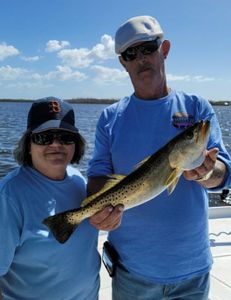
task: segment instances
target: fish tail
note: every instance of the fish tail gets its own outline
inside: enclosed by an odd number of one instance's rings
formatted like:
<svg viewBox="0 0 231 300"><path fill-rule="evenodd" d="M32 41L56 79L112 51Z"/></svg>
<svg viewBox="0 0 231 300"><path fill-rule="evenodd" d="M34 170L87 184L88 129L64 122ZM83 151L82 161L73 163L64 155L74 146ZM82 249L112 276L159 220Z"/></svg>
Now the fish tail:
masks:
<svg viewBox="0 0 231 300"><path fill-rule="evenodd" d="M49 218L44 219L42 223L48 227L58 242L63 243L65 243L69 238L74 231L78 226L80 224L74 224L69 221L66 215L66 213L60 213L53 216L47 217Z"/></svg>

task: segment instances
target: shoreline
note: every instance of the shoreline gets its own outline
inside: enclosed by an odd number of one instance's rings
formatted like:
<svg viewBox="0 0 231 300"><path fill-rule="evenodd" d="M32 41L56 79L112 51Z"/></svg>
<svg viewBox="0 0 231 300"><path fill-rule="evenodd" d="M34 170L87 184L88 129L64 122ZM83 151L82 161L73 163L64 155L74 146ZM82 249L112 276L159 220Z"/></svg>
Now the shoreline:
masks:
<svg viewBox="0 0 231 300"><path fill-rule="evenodd" d="M62 99L65 101L69 103L75 104L112 104L119 101L119 99L107 99L89 98L75 98L71 99ZM209 101L211 105L218 106L231 106L231 100L207 100ZM35 100L29 99L0 99L0 103L6 102L21 103L30 103L34 101Z"/></svg>
<svg viewBox="0 0 231 300"><path fill-rule="evenodd" d="M87 104L111 104L119 101L119 99L106 99L88 98L78 98L74 99L75 98L71 99L62 99L65 101L69 103L76 104L74 103ZM30 103L36 100L30 99L0 99L0 103L2 102L6 102L23 103Z"/></svg>

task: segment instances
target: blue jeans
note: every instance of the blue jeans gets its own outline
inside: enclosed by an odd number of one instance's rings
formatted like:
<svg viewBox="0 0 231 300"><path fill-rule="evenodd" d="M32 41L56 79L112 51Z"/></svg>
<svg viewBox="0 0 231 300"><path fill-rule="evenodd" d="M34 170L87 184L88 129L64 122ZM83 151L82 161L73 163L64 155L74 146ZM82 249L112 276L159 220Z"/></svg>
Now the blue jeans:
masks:
<svg viewBox="0 0 231 300"><path fill-rule="evenodd" d="M145 281L124 270L117 268L116 273L112 281L112 299L115 300L181 300L208 300L210 278L209 273L205 275L197 277L174 284L157 284Z"/></svg>

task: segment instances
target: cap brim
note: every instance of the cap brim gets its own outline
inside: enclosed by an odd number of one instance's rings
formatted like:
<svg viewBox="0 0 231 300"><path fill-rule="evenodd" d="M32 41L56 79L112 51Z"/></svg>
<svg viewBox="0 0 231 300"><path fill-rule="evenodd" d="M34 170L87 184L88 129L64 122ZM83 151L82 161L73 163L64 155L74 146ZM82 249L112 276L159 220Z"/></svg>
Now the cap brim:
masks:
<svg viewBox="0 0 231 300"><path fill-rule="evenodd" d="M33 133L37 133L49 130L56 129L71 131L72 132L77 133L80 131L74 126L70 125L70 124L60 120L50 120L44 123L32 130Z"/></svg>
<svg viewBox="0 0 231 300"><path fill-rule="evenodd" d="M163 40L163 35L159 34L158 35L150 36L140 36L136 37L136 36L132 39L128 41L122 46L118 46L115 50L116 53L120 55L123 52L128 48L138 43L152 41L156 40L158 38L162 40Z"/></svg>

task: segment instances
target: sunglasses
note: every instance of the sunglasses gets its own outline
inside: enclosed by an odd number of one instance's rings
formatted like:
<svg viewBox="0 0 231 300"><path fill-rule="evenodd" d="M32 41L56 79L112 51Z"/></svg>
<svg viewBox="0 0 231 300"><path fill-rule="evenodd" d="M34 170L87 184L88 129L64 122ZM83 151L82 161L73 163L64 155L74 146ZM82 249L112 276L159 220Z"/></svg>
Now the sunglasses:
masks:
<svg viewBox="0 0 231 300"><path fill-rule="evenodd" d="M77 139L75 134L67 132L44 132L40 133L35 133L31 135L31 141L37 145L50 145L56 140L58 140L60 144L65 145L75 144Z"/></svg>
<svg viewBox="0 0 231 300"><path fill-rule="evenodd" d="M138 51L142 53L144 55L148 55L154 53L159 47L161 43L161 39L159 38L158 38L153 41L146 42L136 46L127 48L124 52L121 53L122 58L126 61L131 61L137 58L138 52Z"/></svg>

